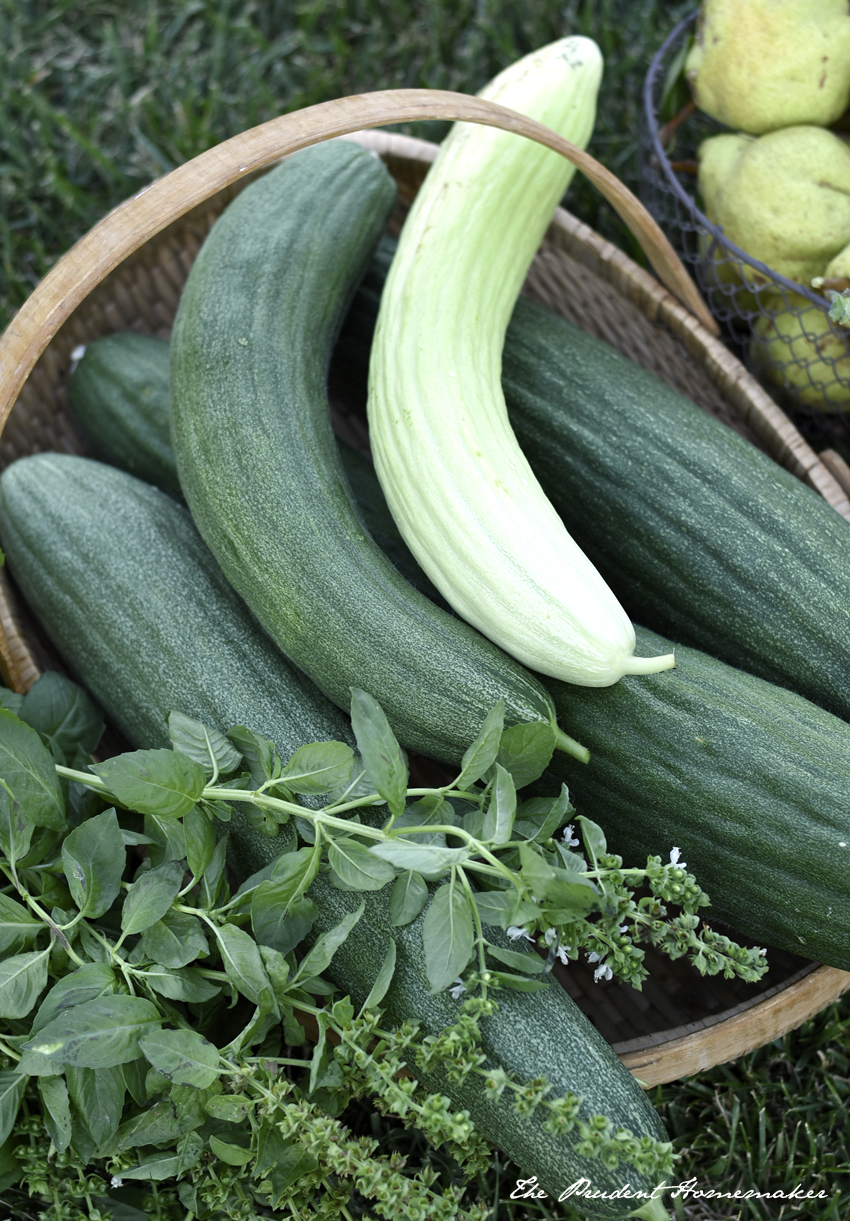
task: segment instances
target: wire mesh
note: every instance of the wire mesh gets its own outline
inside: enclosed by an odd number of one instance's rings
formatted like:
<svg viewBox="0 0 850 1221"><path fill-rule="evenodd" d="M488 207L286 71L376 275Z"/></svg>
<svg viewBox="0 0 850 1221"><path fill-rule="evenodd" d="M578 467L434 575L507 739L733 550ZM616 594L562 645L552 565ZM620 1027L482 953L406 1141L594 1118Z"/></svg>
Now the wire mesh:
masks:
<svg viewBox="0 0 850 1221"><path fill-rule="evenodd" d="M850 280L834 279L821 285L820 291L783 276L739 247L701 211L702 200L697 186L698 150L703 140L729 130L695 109L682 79L682 66L694 34L695 12L676 25L653 58L644 82L641 181L641 198L685 261L723 330L725 340L757 378L794 417L796 425L815 442L839 443L846 454L850 436L850 330L830 321L831 292L850 288Z"/></svg>

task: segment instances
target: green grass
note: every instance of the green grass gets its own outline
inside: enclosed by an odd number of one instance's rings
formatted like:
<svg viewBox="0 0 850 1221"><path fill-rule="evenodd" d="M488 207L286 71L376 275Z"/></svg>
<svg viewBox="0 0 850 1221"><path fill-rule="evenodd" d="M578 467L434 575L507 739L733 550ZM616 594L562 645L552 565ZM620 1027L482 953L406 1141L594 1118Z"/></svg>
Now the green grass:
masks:
<svg viewBox="0 0 850 1221"><path fill-rule="evenodd" d="M651 55L673 24L694 4L639 0L426 0L414 5L397 0L313 0L307 3L182 0L175 4L0 0L0 326L4 326L51 264L105 212L148 181L235 133L286 111L352 92L400 86L448 88L474 92L513 58L566 32L582 33L597 39L607 61L592 152L636 190L641 83ZM653 1096L681 1157L680 1178L717 1191L787 1189L799 1183L828 1197L792 1207L774 1200L678 1204L674 1215L694 1221L838 1221L848 1215L850 1148L850 1002L845 1000L785 1038L733 1063L654 1091ZM509 1201L518 1172L499 1165L473 1190L494 1203L494 1221L571 1220L580 1215L552 1202ZM584 220L634 255L630 236L588 184L576 178L569 205ZM415 133L439 140L444 130L427 124Z"/></svg>
<svg viewBox="0 0 850 1221"><path fill-rule="evenodd" d="M265 0L182 0L174 5L145 0L136 3L0 0L0 327L5 325L52 263L107 210L151 180L224 139L286 111L349 93L396 87L430 87L475 92L512 59L567 32L595 37L607 61L592 152L634 188L637 184L640 89L649 58L673 21L692 4L652 0L570 0L559 6L548 0L383 0ZM607 236L632 250L622 224L586 182L576 180L571 192L572 209ZM446 128L423 123L414 133L438 140Z"/></svg>

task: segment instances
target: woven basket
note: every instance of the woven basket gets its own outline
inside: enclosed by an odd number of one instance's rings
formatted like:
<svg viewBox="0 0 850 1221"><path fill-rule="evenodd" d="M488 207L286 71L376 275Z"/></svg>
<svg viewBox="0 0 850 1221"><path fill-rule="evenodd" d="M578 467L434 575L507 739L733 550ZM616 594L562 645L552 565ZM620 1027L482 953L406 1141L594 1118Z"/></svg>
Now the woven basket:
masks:
<svg viewBox="0 0 850 1221"><path fill-rule="evenodd" d="M121 208L106 219L124 244L116 254L86 239L71 251L24 307L0 344L0 422L19 384L21 388L0 439L0 469L19 456L46 450L85 452L66 411L65 390L73 348L115 331L131 329L168 336L187 273L210 226L244 181L282 152L295 151L291 141L274 141L276 120L219 147L230 152L231 169L221 169L226 155L217 149L180 169L182 198L171 207L171 223L149 222L148 230L129 232ZM608 342L716 415L816 489L850 520L850 504L840 483L770 399L707 328L648 273L560 208L528 277L525 292ZM627 1067L647 1086L667 1082L734 1058L785 1033L822 1009L850 986L850 974L821 966L778 950L769 950L770 972L759 985L701 977L691 966L647 952L650 975L641 993L616 982L594 984L591 969L577 962L560 971L561 982L608 1040ZM0 661L7 684L23 692L43 669L63 667L5 576L0 587ZM357 130L354 117L336 127L381 156L398 183L401 201L390 226L396 231L437 150L434 144L378 131ZM468 118L455 97L439 115L431 109L371 115L372 124L420 117ZM339 432L365 450L369 441L362 421L337 404L333 415ZM103 250L98 270L91 270L79 256ZM203 160L214 172L189 179L186 172ZM257 152L257 133L263 133L263 152Z"/></svg>

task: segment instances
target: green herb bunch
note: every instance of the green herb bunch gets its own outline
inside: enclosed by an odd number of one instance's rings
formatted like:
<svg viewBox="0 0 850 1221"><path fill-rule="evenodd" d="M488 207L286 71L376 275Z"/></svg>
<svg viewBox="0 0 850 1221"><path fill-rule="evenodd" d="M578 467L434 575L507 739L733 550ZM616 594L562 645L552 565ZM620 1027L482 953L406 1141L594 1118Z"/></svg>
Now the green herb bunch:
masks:
<svg viewBox="0 0 850 1221"><path fill-rule="evenodd" d="M358 751L338 742L305 745L284 763L273 744L243 726L222 734L175 712L168 718L172 750L135 751L92 764L103 720L83 690L60 675L47 673L25 697L0 689L0 1020L0 1195L14 1216L30 1216L21 1200L36 1198L44 1218L160 1218L353 1217L369 1206L375 1216L484 1218L488 1208L464 1202L464 1182L488 1166L492 1152L465 1115L415 1083L416 1070L444 1064L453 1080L481 1073L495 1104L545 1110L548 1130L566 1134L610 1165L625 1155L665 1176L672 1164L669 1145L637 1140L601 1116L581 1121L577 1097L552 1098L547 1081L516 1081L480 1053L480 1022L494 1015L500 987L534 990L553 961L589 954L600 977L614 974L638 987L645 974L641 939L690 958L701 970L757 980L766 966L762 955L700 927L697 911L709 901L676 855L632 870L608 852L599 826L578 817L584 856L569 825L569 797L519 799L516 791L541 777L552 751L549 726L504 727L502 707L492 710L454 781L441 787L410 788L407 761L376 701L354 691L351 717ZM342 889L366 892L391 886L391 922L400 927L421 915L427 976L434 993L448 988L458 1002L457 1021L438 1037L422 1038L415 1020L385 1030L380 1005L393 979L395 941L359 1011L324 975L364 907L319 936L311 935L317 909L309 888L321 869ZM346 1109L359 1099L417 1129L451 1156L458 1173L441 1181L427 1158L413 1169L346 1125ZM275 841L276 860L236 886L227 870L228 824L237 809ZM506 929L517 948L492 943L485 930Z"/></svg>

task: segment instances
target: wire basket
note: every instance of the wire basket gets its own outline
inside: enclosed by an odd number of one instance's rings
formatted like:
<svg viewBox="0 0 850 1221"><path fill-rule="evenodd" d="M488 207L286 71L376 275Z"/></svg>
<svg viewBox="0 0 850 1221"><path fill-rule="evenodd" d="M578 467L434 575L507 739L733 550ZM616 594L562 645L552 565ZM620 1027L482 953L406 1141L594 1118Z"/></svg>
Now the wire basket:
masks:
<svg viewBox="0 0 850 1221"><path fill-rule="evenodd" d="M797 425L816 447L831 445L848 458L850 446L850 332L829 320L831 300L825 292L850 287L850 281L827 281L821 294L781 275L728 240L722 228L712 223L697 205L697 152L703 139L729 130L697 110L685 93L681 70L694 33L695 12L675 26L652 60L644 84L644 117L641 197L695 277L730 347L787 410L793 413Z"/></svg>

